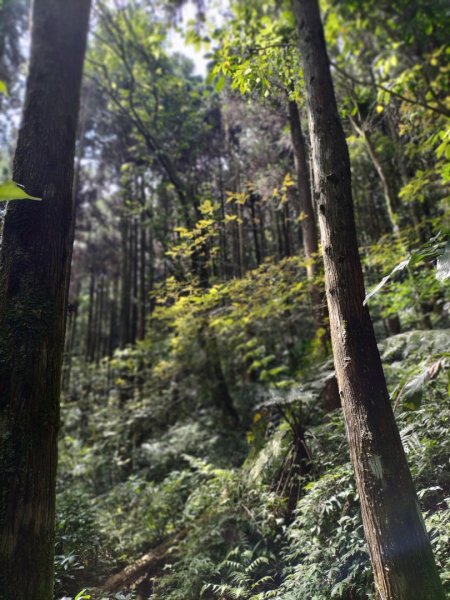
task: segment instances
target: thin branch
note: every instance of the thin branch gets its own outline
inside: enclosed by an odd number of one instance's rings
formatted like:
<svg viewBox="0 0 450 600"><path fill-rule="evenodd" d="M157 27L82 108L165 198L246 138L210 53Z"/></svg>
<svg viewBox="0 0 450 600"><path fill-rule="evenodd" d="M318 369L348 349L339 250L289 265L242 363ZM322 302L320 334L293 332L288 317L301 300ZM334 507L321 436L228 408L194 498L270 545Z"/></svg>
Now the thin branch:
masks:
<svg viewBox="0 0 450 600"><path fill-rule="evenodd" d="M398 92L393 91L393 90L381 84L375 82L371 83L361 80L346 71L330 60L330 65L339 73L347 79L352 81L356 84L365 86L369 86L371 85L403 101L411 104L420 106L428 110L447 117L450 117L450 110L443 108L435 107L429 104L409 98Z"/></svg>

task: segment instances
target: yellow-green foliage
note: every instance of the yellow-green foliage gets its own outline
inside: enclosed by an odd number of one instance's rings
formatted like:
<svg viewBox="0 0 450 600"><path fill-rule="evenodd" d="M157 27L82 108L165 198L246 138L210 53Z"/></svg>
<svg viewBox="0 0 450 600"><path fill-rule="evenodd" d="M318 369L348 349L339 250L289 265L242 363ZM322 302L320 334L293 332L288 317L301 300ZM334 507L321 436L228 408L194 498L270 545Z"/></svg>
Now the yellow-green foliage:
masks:
<svg viewBox="0 0 450 600"><path fill-rule="evenodd" d="M292 360L297 359L299 368L302 350L300 346L310 343L314 336L308 304L308 288L304 275L304 264L300 258L292 257L277 263L268 261L257 269L248 273L246 277L215 285L205 290L192 284L184 285L170 278L159 292L157 298L157 306L152 316L152 326L156 333L149 336L151 346L153 336L161 335L161 327L168 335L169 352L155 368L159 375L166 370L170 359L173 364L183 362L190 364L203 361L205 352L211 351L211 342L228 369L235 369L255 381L274 381L279 385L286 381L292 372Z"/></svg>

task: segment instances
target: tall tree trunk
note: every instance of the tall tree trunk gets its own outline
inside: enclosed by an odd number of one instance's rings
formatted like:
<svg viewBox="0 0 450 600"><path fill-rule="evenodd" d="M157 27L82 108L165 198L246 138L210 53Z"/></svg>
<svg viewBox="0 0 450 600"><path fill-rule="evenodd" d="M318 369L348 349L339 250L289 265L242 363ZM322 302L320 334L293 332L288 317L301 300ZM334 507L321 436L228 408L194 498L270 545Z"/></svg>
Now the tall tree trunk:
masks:
<svg viewBox="0 0 450 600"><path fill-rule="evenodd" d="M113 289L111 301L111 307L109 329L108 352L109 357L112 357L115 349L120 345L120 327L118 323L118 319L117 300L119 296L119 278L116 277L113 282L112 290Z"/></svg>
<svg viewBox="0 0 450 600"><path fill-rule="evenodd" d="M258 203L257 209L259 228L260 232L261 246L261 254L263 260L266 257L267 253L266 225L265 212L262 203Z"/></svg>
<svg viewBox="0 0 450 600"><path fill-rule="evenodd" d="M88 298L88 310L87 329L86 333L85 354L85 361L88 362L92 360L92 352L93 326L94 314L95 292L95 279L94 270L92 269L90 276Z"/></svg>
<svg viewBox="0 0 450 600"><path fill-rule="evenodd" d="M298 104L294 101L289 101L289 119L294 155L296 174L303 248L307 262L307 279L313 279L317 271L316 258L318 251L318 237L314 214L313 199L307 149L304 135L302 129ZM325 353L329 352L329 330L327 310L323 302L323 291L313 284L310 295L315 324L317 329L323 331L322 341Z"/></svg>
<svg viewBox="0 0 450 600"><path fill-rule="evenodd" d="M356 120L350 116L350 120L356 133L363 138L366 145L369 156L381 182L383 190L383 194L385 199L385 205L391 231L398 236L399 231L397 209L398 201L396 192L391 185L383 164L377 152L374 144L366 126L363 124L359 125Z"/></svg>
<svg viewBox="0 0 450 600"><path fill-rule="evenodd" d="M287 201L282 208L282 224L284 241L285 253L287 257L292 256L291 240L290 231L290 222L289 205Z"/></svg>
<svg viewBox="0 0 450 600"><path fill-rule="evenodd" d="M318 252L318 239L315 221L312 197L311 192L309 171L306 144L301 125L300 116L296 101L289 101L289 119L294 155L301 223L303 246L306 258L308 260L307 273L308 279L312 278L316 271L316 266L313 258Z"/></svg>
<svg viewBox="0 0 450 600"><path fill-rule="evenodd" d="M374 571L375 583L379 596L385 600L443 600L444 596L393 413L369 313L364 304L364 286L355 230L348 149L338 113L317 0L294 0L302 54L313 152L314 179L318 194L319 222L324 255L326 284L334 358L350 449L361 506L364 528Z"/></svg>
<svg viewBox="0 0 450 600"><path fill-rule="evenodd" d="M78 282L73 303L68 305L67 313L68 312L66 330L65 353L65 367L63 370L62 386L63 390L68 390L70 385L71 373L73 357L76 351L78 318L79 314L79 303L78 299L80 294L81 285Z"/></svg>
<svg viewBox="0 0 450 600"><path fill-rule="evenodd" d="M98 297L97 303L96 320L95 342L94 351L94 359L97 365L98 365L102 357L102 353L103 325L104 318L105 300L106 280L104 274L100 278L100 284L99 289L97 293Z"/></svg>
<svg viewBox="0 0 450 600"><path fill-rule="evenodd" d="M273 212L274 217L275 221L274 225L275 225L276 238L278 253L278 257L281 261L285 257L285 253L283 243L282 227L280 215L280 211L276 207Z"/></svg>
<svg viewBox="0 0 450 600"><path fill-rule="evenodd" d="M233 277L237 278L242 277L243 274L241 270L240 249L239 225L238 221L239 217L239 209L237 204L233 202L233 216L236 216L236 221L233 221L232 234L232 239L233 249L232 256L233 258L232 263L232 267Z"/></svg>
<svg viewBox="0 0 450 600"><path fill-rule="evenodd" d="M218 164L218 168L219 174L218 181L220 204L220 216L222 223L219 232L219 236L221 252L222 266L222 276L226 279L231 277L232 275L230 268L228 256L227 230L226 223L226 216L227 212L226 209L225 194L223 176L222 157L219 155Z"/></svg>
<svg viewBox="0 0 450 600"><path fill-rule="evenodd" d="M126 215L122 215L120 227L121 237L121 248L120 301L120 345L123 349L130 341L130 310L131 280L130 263L129 246L130 226L129 219Z"/></svg>
<svg viewBox="0 0 450 600"><path fill-rule="evenodd" d="M139 279L138 322L138 339L142 341L145 337L147 295L146 282L146 271L147 249L147 240L145 222L145 214L143 208L140 215L140 241L139 274Z"/></svg>
<svg viewBox="0 0 450 600"><path fill-rule="evenodd" d="M255 206L260 200L259 194L252 192L249 197L249 202L251 218L251 224L254 244L255 252L255 258L256 266L259 266L261 264L262 260L261 250L258 235L258 220L256 214Z"/></svg>
<svg viewBox="0 0 450 600"><path fill-rule="evenodd" d="M60 384L70 252L73 225L72 190L74 153L82 69L87 34L90 0L34 0L31 57L23 116L14 162L14 179L25 186L30 194L43 198L42 202L20 201L9 203L5 219L0 259L0 524L0 599L5 600L53 600L55 493Z"/></svg>
<svg viewBox="0 0 450 600"><path fill-rule="evenodd" d="M137 217L134 217L132 221L130 248L130 254L132 265L132 290L131 313L130 319L131 323L131 342L134 344L137 338L138 324L138 301L139 289L138 284L139 262L139 230Z"/></svg>
<svg viewBox="0 0 450 600"><path fill-rule="evenodd" d="M245 256L244 233L244 213L243 206L239 201L237 205L238 217L238 237L239 259L239 266L240 276L243 277L245 273Z"/></svg>

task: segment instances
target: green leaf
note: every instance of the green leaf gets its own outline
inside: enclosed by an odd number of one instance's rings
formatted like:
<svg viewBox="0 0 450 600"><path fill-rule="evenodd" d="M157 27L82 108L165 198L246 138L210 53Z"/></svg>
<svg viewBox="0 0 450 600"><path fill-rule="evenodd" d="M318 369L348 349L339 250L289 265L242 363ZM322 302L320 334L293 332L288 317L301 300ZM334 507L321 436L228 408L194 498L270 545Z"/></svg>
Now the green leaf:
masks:
<svg viewBox="0 0 450 600"><path fill-rule="evenodd" d="M24 189L13 181L8 181L0 184L0 202L6 201L27 199L32 200L41 200L41 198L34 197L26 193Z"/></svg>
<svg viewBox="0 0 450 600"><path fill-rule="evenodd" d="M225 81L225 77L221 76L218 80L216 84L215 89L217 93L220 93L224 86L226 79Z"/></svg>
<svg viewBox="0 0 450 600"><path fill-rule="evenodd" d="M9 95L8 90L6 83L2 80L0 80L0 94L6 95L7 96Z"/></svg>

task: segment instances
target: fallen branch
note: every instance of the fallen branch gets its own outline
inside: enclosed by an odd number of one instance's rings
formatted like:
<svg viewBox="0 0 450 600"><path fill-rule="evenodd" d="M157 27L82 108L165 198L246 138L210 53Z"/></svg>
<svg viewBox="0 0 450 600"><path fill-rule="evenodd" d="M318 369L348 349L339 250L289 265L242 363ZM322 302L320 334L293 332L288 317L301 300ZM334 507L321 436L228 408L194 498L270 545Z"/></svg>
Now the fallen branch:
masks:
<svg viewBox="0 0 450 600"><path fill-rule="evenodd" d="M139 581L139 579L160 567L165 560L168 553L172 547L183 539L186 535L186 530L184 529L169 538L156 547L132 564L128 566L118 573L110 576L104 584L101 589L106 592L115 592L127 589Z"/></svg>

